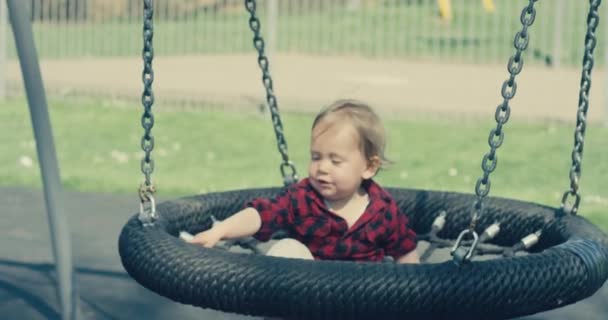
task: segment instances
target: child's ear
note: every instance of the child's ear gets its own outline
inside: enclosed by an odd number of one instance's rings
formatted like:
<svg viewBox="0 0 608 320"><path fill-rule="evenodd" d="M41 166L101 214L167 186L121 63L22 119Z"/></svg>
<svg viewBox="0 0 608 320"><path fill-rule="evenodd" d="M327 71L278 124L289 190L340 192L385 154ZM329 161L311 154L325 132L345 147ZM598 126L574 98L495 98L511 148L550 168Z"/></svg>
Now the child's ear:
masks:
<svg viewBox="0 0 608 320"><path fill-rule="evenodd" d="M379 156L373 156L368 160L368 164L366 169L363 175L363 179L369 179L376 175L381 166L382 162Z"/></svg>

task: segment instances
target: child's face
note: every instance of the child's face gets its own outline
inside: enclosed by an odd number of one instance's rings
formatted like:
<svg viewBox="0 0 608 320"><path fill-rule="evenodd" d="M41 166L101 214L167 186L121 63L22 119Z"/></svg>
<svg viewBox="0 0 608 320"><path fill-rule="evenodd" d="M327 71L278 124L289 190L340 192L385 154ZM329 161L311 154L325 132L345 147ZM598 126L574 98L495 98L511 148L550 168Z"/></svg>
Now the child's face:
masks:
<svg viewBox="0 0 608 320"><path fill-rule="evenodd" d="M313 187L327 200L336 201L350 198L359 188L363 179L369 179L375 174L377 169L364 155L360 148L359 135L353 126L347 123L335 123L329 124L320 122L313 128L311 138L311 159L309 167L309 178Z"/></svg>

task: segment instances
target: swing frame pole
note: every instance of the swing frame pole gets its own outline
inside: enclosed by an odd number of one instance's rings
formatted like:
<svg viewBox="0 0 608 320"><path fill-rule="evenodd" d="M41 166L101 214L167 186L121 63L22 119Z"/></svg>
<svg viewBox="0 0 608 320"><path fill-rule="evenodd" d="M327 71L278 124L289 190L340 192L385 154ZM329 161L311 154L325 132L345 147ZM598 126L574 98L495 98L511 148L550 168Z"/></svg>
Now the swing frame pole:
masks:
<svg viewBox="0 0 608 320"><path fill-rule="evenodd" d="M27 2L20 0L7 0L7 6L21 69L30 112L31 120L35 138L43 185L46 209L48 216L52 247L56 270L58 289L58 298L61 308L61 320L74 320L80 318L77 305L78 296L74 286L74 271L71 253L70 232L64 210L62 189L53 138L45 92L42 79L31 25L29 19Z"/></svg>

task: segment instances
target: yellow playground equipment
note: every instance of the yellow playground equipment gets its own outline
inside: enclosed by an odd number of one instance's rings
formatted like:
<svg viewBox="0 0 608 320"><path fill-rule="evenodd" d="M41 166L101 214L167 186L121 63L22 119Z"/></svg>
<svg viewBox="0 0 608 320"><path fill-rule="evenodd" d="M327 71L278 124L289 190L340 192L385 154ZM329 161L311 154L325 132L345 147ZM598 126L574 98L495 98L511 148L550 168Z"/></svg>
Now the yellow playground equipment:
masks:
<svg viewBox="0 0 608 320"><path fill-rule="evenodd" d="M442 21L448 22L452 20L452 9L451 0L438 0L439 14ZM482 0L482 5L486 13L492 13L495 11L496 7L493 0Z"/></svg>

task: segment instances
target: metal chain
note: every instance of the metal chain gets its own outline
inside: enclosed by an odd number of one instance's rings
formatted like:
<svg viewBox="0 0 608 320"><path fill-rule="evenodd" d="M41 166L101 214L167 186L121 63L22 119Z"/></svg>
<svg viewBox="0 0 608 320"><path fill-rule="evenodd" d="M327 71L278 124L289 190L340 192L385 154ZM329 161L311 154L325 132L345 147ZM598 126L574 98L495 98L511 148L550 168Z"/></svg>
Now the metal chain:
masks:
<svg viewBox="0 0 608 320"><path fill-rule="evenodd" d="M522 71L523 65L523 53L529 44L530 34L528 29L534 22L536 15L536 10L534 6L537 0L530 0L528 5L523 9L520 18L522 25L522 29L516 33L514 41L515 53L509 60L507 69L510 75L508 79L502 84L501 94L504 100L497 108L495 114L495 119L497 124L496 128L491 130L488 140L490 151L484 155L481 166L483 171L483 176L477 180L475 187L476 199L474 203L474 213L469 228L470 231L474 231L477 222L480 216L483 212L483 200L489 193L491 184L490 179L490 174L497 168L497 150L502 144L504 140L504 132L503 127L507 122L510 116L511 109L509 105L510 100L515 96L517 88L515 77Z"/></svg>
<svg viewBox="0 0 608 320"><path fill-rule="evenodd" d="M154 118L151 110L154 102L154 97L152 89L152 85L154 78L154 74L152 66L152 62L154 54L153 49L153 0L144 0L144 17L143 34L144 46L142 54L144 66L142 78L144 86L142 97L142 103L144 110L141 120L142 127L144 128L144 134L141 140L141 147L145 154L141 162L141 170L145 177L145 183L147 186L151 185L151 175L154 169L154 162L150 155L154 147L154 138L151 134L151 130L154 124Z"/></svg>
<svg viewBox="0 0 608 320"><path fill-rule="evenodd" d="M598 10L602 0L590 0L590 7L587 19L587 30L585 38L585 47L583 61L583 68L581 77L577 116L577 122L574 135L574 147L571 155L572 161L572 165L569 173L570 183L570 188L563 195L561 203L561 211L567 214L576 215L580 203L581 197L578 190L581 173L581 169L585 134L587 122L587 113L589 105L589 93L591 85L591 74L594 63L593 53L597 43L595 31L599 23L599 17ZM570 207L567 205L570 196L574 197L574 201Z"/></svg>
<svg viewBox="0 0 608 320"><path fill-rule="evenodd" d="M491 185L490 178L490 174L497 168L497 150L502 144L504 140L504 132L503 127L507 122L510 116L511 110L509 104L510 100L515 96L517 88L515 78L522 71L523 65L523 53L529 44L530 36L528 29L534 22L536 15L536 10L534 6L538 0L529 0L528 5L521 11L520 20L523 28L515 34L514 42L515 54L509 59L507 69L510 76L502 85L501 94L504 100L497 108L495 113L496 127L490 131L488 142L490 147L490 151L484 155L481 166L483 171L483 176L478 179L475 186L476 199L473 205L473 212L469 227L460 234L451 252L456 262L459 263L470 259L475 250L477 243L478 236L475 230L478 221L483 211L483 200L489 194ZM470 235L474 240L473 244L469 250L461 248L461 243L466 235Z"/></svg>
<svg viewBox="0 0 608 320"><path fill-rule="evenodd" d="M260 21L256 15L256 7L257 5L255 0L245 0L245 6L250 15L249 21L249 25L254 34L253 41L254 46L258 53L258 64L262 72L262 78L266 93L266 99L271 113L274 130L276 136L278 148L283 160L280 166L281 173L286 186L296 182L298 178L295 166L289 159L288 152L287 143L283 133L283 128L279 112L277 99L274 94L273 83L269 70L269 61L264 52L265 43L261 34L261 25Z"/></svg>
<svg viewBox="0 0 608 320"><path fill-rule="evenodd" d="M141 120L141 124L144 129L144 133L141 140L141 147L144 152L144 156L140 166L145 178L144 182L140 185L139 194L141 203L140 210L140 220L146 224L150 224L156 219L155 210L155 205L153 196L155 189L151 179L151 175L154 170L154 161L152 158L151 153L154 147L154 138L151 134L151 130L154 125L154 117L152 113L152 108L154 101L154 95L152 89L152 85L154 78L154 74L152 66L152 61L154 56L153 45L153 12L154 14L153 0L144 0L143 44L143 50L142 54L144 66L142 78L144 86L143 94L141 99L144 110Z"/></svg>

